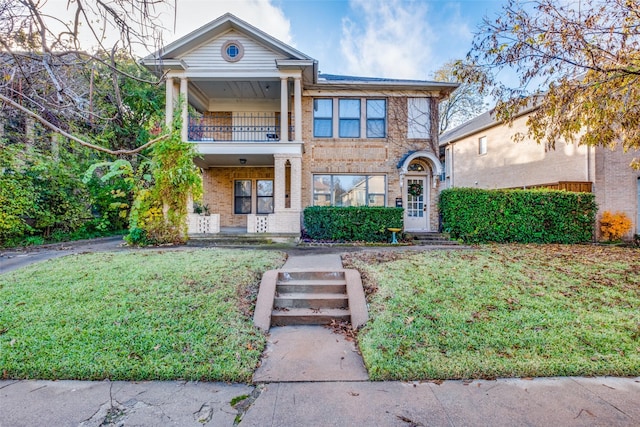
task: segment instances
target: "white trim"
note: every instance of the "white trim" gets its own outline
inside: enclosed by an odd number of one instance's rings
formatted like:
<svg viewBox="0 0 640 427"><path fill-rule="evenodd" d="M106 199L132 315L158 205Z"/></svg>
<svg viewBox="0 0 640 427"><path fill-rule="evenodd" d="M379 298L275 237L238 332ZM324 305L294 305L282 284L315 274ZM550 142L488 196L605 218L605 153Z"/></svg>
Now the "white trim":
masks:
<svg viewBox="0 0 640 427"><path fill-rule="evenodd" d="M442 172L442 165L438 158L431 152L425 151L417 151L408 156L404 161L400 171L401 177L408 173L408 166L414 159L419 158L426 158L429 162L432 167L432 176L439 176Z"/></svg>

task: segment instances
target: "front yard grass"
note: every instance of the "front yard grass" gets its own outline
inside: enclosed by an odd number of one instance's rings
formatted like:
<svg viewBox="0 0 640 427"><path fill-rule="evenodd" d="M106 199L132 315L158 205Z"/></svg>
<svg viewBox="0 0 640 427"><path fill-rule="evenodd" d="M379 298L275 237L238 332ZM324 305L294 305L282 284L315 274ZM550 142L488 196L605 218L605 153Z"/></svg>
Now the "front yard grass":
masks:
<svg viewBox="0 0 640 427"><path fill-rule="evenodd" d="M364 253L345 257L345 266L360 270L370 296L370 321L358 335L359 345L371 378L375 380L402 380L595 375L640 376L640 250L610 247L535 245L495 245L472 251L435 251L420 253Z"/></svg>
<svg viewBox="0 0 640 427"><path fill-rule="evenodd" d="M97 380L104 379L121 380L174 379L245 382L250 380L265 344L265 337L252 326L250 313L262 272L283 265L286 255L280 252L264 251L196 250L192 251L141 251L122 253L102 253L71 256L48 261L12 273L0 275L0 378L74 379Z"/></svg>

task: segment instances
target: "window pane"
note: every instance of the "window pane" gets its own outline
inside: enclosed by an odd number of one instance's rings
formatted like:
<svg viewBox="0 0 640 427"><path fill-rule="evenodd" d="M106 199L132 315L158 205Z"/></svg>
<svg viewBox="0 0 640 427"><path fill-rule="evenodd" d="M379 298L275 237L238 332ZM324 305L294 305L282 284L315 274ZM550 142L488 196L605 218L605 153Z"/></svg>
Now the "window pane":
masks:
<svg viewBox="0 0 640 427"><path fill-rule="evenodd" d="M332 118L332 99L314 99L314 117L319 118Z"/></svg>
<svg viewBox="0 0 640 427"><path fill-rule="evenodd" d="M273 181L271 180L258 180L257 183L257 196L273 196Z"/></svg>
<svg viewBox="0 0 640 427"><path fill-rule="evenodd" d="M367 119L384 119L386 116L386 100L367 100Z"/></svg>
<svg viewBox="0 0 640 427"><path fill-rule="evenodd" d="M381 138L385 137L385 120L377 119L373 120L369 119L367 121L367 138Z"/></svg>
<svg viewBox="0 0 640 427"><path fill-rule="evenodd" d="M313 201L314 206L331 206L331 177L328 175L314 175L313 180Z"/></svg>
<svg viewBox="0 0 640 427"><path fill-rule="evenodd" d="M385 176L370 176L368 179L368 189L369 193L385 194L386 192Z"/></svg>
<svg viewBox="0 0 640 427"><path fill-rule="evenodd" d="M333 185L334 183L335 203L336 206L366 206L366 176L343 175L341 176L334 176Z"/></svg>
<svg viewBox="0 0 640 427"><path fill-rule="evenodd" d="M235 200L234 213L237 214L250 214L251 212L251 197L236 197Z"/></svg>
<svg viewBox="0 0 640 427"><path fill-rule="evenodd" d="M332 137L332 119L314 119L314 137Z"/></svg>
<svg viewBox="0 0 640 427"><path fill-rule="evenodd" d="M258 197L257 200L257 213L260 214L266 214L273 213L274 211L273 197Z"/></svg>
<svg viewBox="0 0 640 427"><path fill-rule="evenodd" d="M345 119L341 119L339 126L339 136L343 138L350 137L356 138L360 136L360 120Z"/></svg>
<svg viewBox="0 0 640 427"><path fill-rule="evenodd" d="M429 98L408 98L408 138L419 139L426 139L430 138L430 117Z"/></svg>
<svg viewBox="0 0 640 427"><path fill-rule="evenodd" d="M251 191L252 193L251 184L252 184L251 180L236 180L234 186L234 214L247 214L251 213Z"/></svg>
<svg viewBox="0 0 640 427"><path fill-rule="evenodd" d="M241 196L251 196L251 180L237 180L239 181L235 181L235 195L236 197Z"/></svg>
<svg viewBox="0 0 640 427"><path fill-rule="evenodd" d="M360 119L360 99L339 99L339 118L351 118Z"/></svg>

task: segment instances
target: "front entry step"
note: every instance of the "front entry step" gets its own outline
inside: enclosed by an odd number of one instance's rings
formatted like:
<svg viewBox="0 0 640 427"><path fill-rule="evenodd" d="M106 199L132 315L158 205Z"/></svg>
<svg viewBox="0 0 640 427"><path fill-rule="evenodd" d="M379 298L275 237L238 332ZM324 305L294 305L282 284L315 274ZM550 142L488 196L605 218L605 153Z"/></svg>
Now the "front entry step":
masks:
<svg viewBox="0 0 640 427"><path fill-rule="evenodd" d="M364 293L359 273L355 270L322 271L314 270L297 270L293 271L277 270L272 270L265 273L260 286L253 324L266 331L272 326L299 325L321 325L330 324L334 321L345 322L351 322L354 329L365 323L368 317Z"/></svg>

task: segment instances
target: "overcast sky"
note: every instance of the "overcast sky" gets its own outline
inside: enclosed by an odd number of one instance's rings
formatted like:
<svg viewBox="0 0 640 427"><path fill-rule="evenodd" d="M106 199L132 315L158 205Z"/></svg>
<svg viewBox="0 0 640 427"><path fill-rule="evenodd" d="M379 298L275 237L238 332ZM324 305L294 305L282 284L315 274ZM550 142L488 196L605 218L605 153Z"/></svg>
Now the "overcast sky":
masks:
<svg viewBox="0 0 640 427"><path fill-rule="evenodd" d="M485 15L495 17L504 1L469 0L461 1L427 0L177 0L175 32L167 33L164 41L169 42L229 12L319 61L319 70L324 73L363 76L420 79L429 79L434 71L448 60L463 58L469 49L473 35ZM173 23L169 21L165 25L173 30Z"/></svg>

